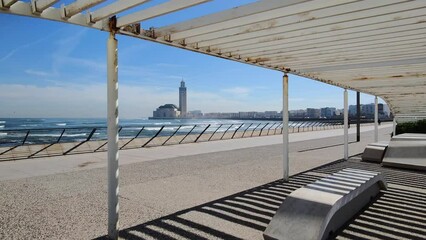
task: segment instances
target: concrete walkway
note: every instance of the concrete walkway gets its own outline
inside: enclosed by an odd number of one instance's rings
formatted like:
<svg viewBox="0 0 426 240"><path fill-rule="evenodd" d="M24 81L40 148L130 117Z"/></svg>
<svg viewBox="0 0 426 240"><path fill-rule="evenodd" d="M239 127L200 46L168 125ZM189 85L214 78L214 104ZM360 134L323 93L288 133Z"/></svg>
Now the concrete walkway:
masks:
<svg viewBox="0 0 426 240"><path fill-rule="evenodd" d="M120 152L120 228L127 229L187 209L280 179L282 175L282 139L278 136L263 137L191 144L145 149L128 150ZM86 154L40 159L33 159L0 163L0 203L0 239L90 239L105 235L107 230L107 207L105 153ZM290 174L295 174L339 159L343 156L342 129L292 134L290 146ZM169 230L174 227L162 222L165 227L160 230L155 226L149 227L140 232L141 236L129 236L125 238L140 239L151 238L170 239L195 238L208 239L212 238L235 239L236 237L244 239L261 239L260 231L238 223L199 212L192 212L182 217L181 221L196 221L195 226L208 229L218 234L202 236L188 235L189 236L174 235ZM365 146L373 140L372 126L366 126L363 131L360 143L353 143L355 135L350 135L350 156L362 152ZM382 125L380 129L380 140L390 139L391 125ZM154 231L160 234L153 237L149 233Z"/></svg>

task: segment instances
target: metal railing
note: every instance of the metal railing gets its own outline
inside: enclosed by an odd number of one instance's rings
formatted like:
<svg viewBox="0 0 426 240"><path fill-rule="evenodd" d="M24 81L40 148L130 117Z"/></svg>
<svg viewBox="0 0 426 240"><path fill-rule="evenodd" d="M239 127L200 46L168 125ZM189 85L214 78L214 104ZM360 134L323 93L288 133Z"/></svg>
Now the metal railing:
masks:
<svg viewBox="0 0 426 240"><path fill-rule="evenodd" d="M81 153L107 151L107 128L103 126L96 126L94 127L62 128L26 129L6 129L0 130L0 160L12 160L39 157L54 156ZM215 124L170 125L121 126L119 129L119 150L169 145L210 141L240 138L274 135L282 133L282 122L254 122L252 123ZM326 120L328 121L302 122L290 122L289 127L289 132L292 133L330 129L342 127L342 120Z"/></svg>

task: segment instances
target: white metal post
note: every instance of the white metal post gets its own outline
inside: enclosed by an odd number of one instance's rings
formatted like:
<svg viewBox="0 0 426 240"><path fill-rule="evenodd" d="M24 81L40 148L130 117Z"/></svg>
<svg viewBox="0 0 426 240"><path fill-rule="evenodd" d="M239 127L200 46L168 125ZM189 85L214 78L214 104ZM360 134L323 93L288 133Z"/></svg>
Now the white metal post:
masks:
<svg viewBox="0 0 426 240"><path fill-rule="evenodd" d="M374 141L377 142L378 142L378 98L379 97L375 96L375 104L374 121Z"/></svg>
<svg viewBox="0 0 426 240"><path fill-rule="evenodd" d="M394 115L393 122L393 136L397 135L396 134L396 127L397 125L396 118Z"/></svg>
<svg viewBox="0 0 426 240"><path fill-rule="evenodd" d="M288 127L289 123L288 106L288 75L284 73L283 82L283 109L282 113L283 121L283 177L284 181L288 181L289 179L289 135Z"/></svg>
<svg viewBox="0 0 426 240"><path fill-rule="evenodd" d="M119 158L118 147L118 141L119 137L118 132L118 71L117 41L115 38L115 34L111 32L107 42L107 76L108 80L107 85L107 111L108 143L107 147L108 151L108 235L110 239L118 239L119 219L119 204L118 200L119 188L118 184L119 174L118 162Z"/></svg>
<svg viewBox="0 0 426 240"><path fill-rule="evenodd" d="M346 88L344 91L344 159L347 160L348 160L348 151L349 153L348 144L348 106L348 92Z"/></svg>

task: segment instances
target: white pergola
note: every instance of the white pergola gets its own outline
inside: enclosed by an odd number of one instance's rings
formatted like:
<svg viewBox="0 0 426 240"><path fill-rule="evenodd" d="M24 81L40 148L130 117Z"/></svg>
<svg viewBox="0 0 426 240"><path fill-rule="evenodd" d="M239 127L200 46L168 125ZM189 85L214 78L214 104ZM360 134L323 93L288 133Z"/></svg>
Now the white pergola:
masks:
<svg viewBox="0 0 426 240"><path fill-rule="evenodd" d="M284 179L288 179L288 107L288 73L305 77L344 88L345 116L344 158L348 159L347 110L347 88L376 96L376 126L375 137L377 141L377 95L385 100L395 117L426 116L426 1L419 0L262 0L246 5L167 26L157 28L144 25L144 21L201 4L208 4L209 0L171 0L148 7L143 6L150 0L76 0L66 5L57 0L34 0L28 1L0 0L0 13L28 16L74 24L110 32L108 43L108 124L109 198L109 236L117 239L118 229L118 159L117 140L118 108L117 45L116 34L125 35L151 41L231 60L254 65L283 72Z"/></svg>

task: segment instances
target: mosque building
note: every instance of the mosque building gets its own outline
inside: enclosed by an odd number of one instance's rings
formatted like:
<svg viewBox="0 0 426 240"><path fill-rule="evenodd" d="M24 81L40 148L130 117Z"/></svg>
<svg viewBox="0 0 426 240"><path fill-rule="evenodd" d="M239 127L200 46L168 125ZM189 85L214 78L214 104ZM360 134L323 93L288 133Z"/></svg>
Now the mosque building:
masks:
<svg viewBox="0 0 426 240"><path fill-rule="evenodd" d="M153 112L153 118L183 118L187 117L187 93L186 89L185 82L182 80L180 84L179 91L179 107L178 107L174 104L165 104L160 106L154 111Z"/></svg>

